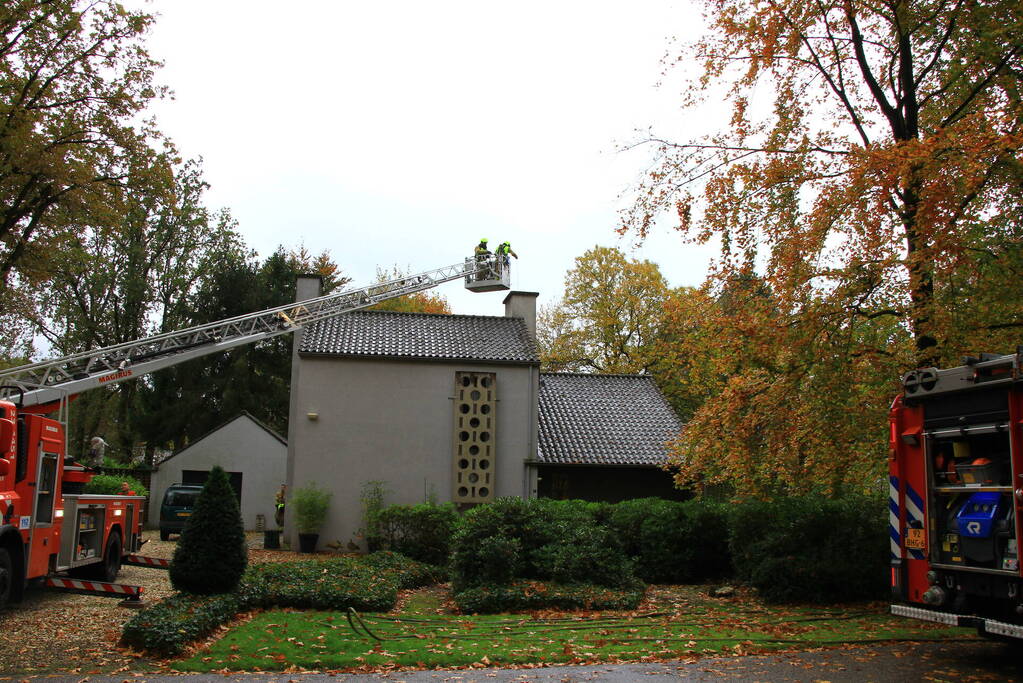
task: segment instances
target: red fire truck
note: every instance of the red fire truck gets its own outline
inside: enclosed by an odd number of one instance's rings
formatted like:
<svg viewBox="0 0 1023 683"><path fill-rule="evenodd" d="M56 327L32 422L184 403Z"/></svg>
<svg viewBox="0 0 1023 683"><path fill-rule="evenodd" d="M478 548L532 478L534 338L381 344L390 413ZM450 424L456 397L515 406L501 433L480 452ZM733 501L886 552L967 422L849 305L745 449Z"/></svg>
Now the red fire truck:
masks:
<svg viewBox="0 0 1023 683"><path fill-rule="evenodd" d="M14 402L0 400L0 607L10 599L18 600L27 581L51 576L59 572L107 583L115 581L124 557L140 548L143 497L81 494L83 486L93 476L85 468L66 458L65 430L61 421L39 413L20 412ZM120 594L118 587L90 583L77 586Z"/></svg>
<svg viewBox="0 0 1023 683"><path fill-rule="evenodd" d="M69 398L79 393L130 379L204 355L290 333L312 323L390 299L423 291L448 281L464 279L466 288L477 293L510 289L510 266L491 257L473 257L449 266L212 323L0 372L0 607L20 597L28 580L43 578L53 586L118 594L133 588L111 584L125 559L150 566L149 558L130 558L140 546L142 498L135 496L100 496L81 493L93 474L67 457L65 427ZM54 576L65 572L97 579L107 585L71 583Z"/></svg>
<svg viewBox="0 0 1023 683"><path fill-rule="evenodd" d="M1023 638L1023 596L1021 592L1020 521L1023 499L1023 351L1010 355L987 354L965 358L963 366L941 370L933 368L915 370L902 377L904 393L894 401L890 412L889 513L891 544L891 580L894 614L952 625L976 627L982 635Z"/></svg>

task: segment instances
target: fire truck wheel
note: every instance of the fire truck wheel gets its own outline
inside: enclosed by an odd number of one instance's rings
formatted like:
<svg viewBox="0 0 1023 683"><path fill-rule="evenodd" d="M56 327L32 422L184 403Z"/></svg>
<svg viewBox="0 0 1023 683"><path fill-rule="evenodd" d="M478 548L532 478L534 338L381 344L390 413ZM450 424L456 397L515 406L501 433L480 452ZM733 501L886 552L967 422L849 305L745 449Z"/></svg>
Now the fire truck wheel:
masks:
<svg viewBox="0 0 1023 683"><path fill-rule="evenodd" d="M0 610L8 603L11 594L13 581L13 567L9 553L6 548L0 548Z"/></svg>
<svg viewBox="0 0 1023 683"><path fill-rule="evenodd" d="M109 536L102 562L89 567L94 571L92 577L100 581L111 582L115 581L120 570L121 564L121 546L120 533L115 530Z"/></svg>

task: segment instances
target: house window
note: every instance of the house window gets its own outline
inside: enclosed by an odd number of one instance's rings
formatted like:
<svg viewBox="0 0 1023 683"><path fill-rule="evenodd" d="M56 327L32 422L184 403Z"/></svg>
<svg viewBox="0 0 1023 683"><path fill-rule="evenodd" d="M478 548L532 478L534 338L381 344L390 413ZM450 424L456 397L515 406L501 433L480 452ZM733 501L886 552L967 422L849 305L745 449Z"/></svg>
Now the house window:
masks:
<svg viewBox="0 0 1023 683"><path fill-rule="evenodd" d="M453 501L457 503L470 503L489 502L494 498L496 445L495 435L496 417L496 373L455 372L455 385L453 444L454 461Z"/></svg>

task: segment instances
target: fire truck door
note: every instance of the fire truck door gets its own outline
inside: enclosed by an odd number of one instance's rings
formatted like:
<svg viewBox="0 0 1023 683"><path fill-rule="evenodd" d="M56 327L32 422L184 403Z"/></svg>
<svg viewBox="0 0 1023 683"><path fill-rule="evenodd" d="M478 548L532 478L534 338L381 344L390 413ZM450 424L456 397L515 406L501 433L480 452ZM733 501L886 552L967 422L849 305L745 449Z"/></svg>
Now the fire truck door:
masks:
<svg viewBox="0 0 1023 683"><path fill-rule="evenodd" d="M58 497L56 488L57 484L57 468L62 459L58 454L42 450L38 459L34 500L29 539L30 543L28 577L32 578L45 575L49 572L49 557L60 550L56 547L53 530L55 508Z"/></svg>
<svg viewBox="0 0 1023 683"><path fill-rule="evenodd" d="M34 526L51 525L53 521L54 511L57 496L56 495L57 464L60 459L57 454L44 452L39 460L39 467L35 495L36 499L34 507Z"/></svg>

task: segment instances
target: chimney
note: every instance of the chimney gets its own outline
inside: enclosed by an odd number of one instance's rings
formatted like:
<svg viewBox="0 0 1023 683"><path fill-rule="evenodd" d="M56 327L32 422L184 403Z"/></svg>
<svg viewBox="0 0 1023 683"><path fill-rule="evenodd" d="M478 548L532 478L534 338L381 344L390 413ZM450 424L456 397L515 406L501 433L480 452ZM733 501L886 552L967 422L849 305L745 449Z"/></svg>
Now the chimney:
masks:
<svg viewBox="0 0 1023 683"><path fill-rule="evenodd" d="M319 297L322 293L322 276L317 274L299 274L296 279L296 296L295 301L299 302L307 299Z"/></svg>
<svg viewBox="0 0 1023 683"><path fill-rule="evenodd" d="M512 291L504 298L505 311L505 317L523 319L530 334L535 338L536 336L536 300L538 296L538 292Z"/></svg>

